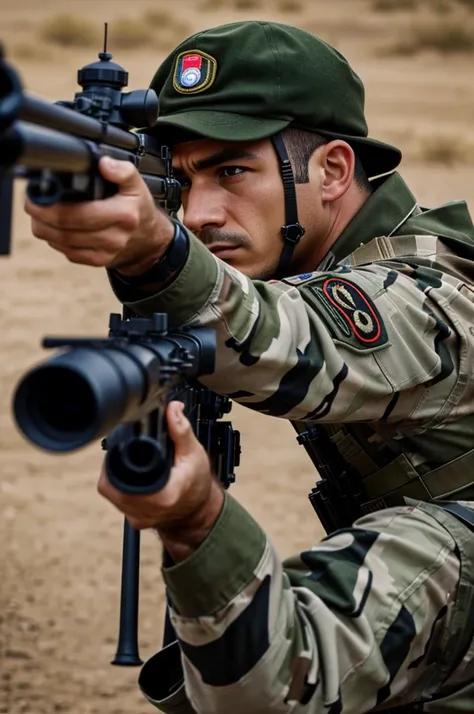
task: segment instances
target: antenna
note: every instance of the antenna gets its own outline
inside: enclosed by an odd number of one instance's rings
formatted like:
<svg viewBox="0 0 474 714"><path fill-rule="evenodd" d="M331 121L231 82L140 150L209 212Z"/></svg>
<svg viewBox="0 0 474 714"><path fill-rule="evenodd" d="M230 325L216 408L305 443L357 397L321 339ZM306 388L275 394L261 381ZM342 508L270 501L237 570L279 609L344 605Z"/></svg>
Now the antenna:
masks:
<svg viewBox="0 0 474 714"><path fill-rule="evenodd" d="M104 24L104 46L103 53L105 54L107 53L107 49L108 29L108 24L106 21Z"/></svg>

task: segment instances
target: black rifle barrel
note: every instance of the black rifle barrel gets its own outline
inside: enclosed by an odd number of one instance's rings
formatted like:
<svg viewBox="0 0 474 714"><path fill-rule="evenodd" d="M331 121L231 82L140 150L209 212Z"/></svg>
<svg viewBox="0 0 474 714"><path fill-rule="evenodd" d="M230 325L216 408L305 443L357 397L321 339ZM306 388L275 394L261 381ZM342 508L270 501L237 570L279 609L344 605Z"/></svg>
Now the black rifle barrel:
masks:
<svg viewBox="0 0 474 714"><path fill-rule="evenodd" d="M17 164L34 169L48 169L52 171L75 173L89 173L93 162L93 155L86 141L43 127L21 122L16 122L0 136L0 164L2 168L10 168Z"/></svg>
<svg viewBox="0 0 474 714"><path fill-rule="evenodd" d="M0 136L0 169L8 169L15 165L19 165L34 169L41 169L67 173L89 173L95 166L98 157L107 155L120 160L129 160L134 157L134 153L117 147L104 144L99 144L58 131L26 122L17 121ZM152 155L145 154L139 158L139 168L141 172L152 174L163 174L163 168L162 161Z"/></svg>
<svg viewBox="0 0 474 714"><path fill-rule="evenodd" d="M68 108L55 104L51 104L41 99L23 95L18 118L24 121L43 126L83 138L96 141L128 150L136 150L139 146L139 138L136 134L121 129L111 124L107 124ZM1 118L2 104L0 100L0 116Z"/></svg>

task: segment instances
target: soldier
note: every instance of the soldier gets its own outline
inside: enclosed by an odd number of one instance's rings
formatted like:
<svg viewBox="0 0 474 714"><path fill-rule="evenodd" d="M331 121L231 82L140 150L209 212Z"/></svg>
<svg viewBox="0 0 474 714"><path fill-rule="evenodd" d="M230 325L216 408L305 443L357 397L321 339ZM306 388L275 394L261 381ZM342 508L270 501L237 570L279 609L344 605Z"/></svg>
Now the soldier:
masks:
<svg viewBox="0 0 474 714"><path fill-rule="evenodd" d="M252 539L234 557L227 539L228 563L215 568L220 588L214 600L211 582L188 606L185 594L206 578L207 559L191 556L166 575L186 672L188 691L196 711L259 711L358 712L412 702L432 713L472 710L474 695L459 689L470 681L474 541L469 504L474 486L473 382L474 310L474 226L463 201L428 210L420 206L396 170L401 158L400 150L367 137L362 83L341 55L319 39L299 29L274 23L246 22L215 28L185 39L160 66L151 84L160 96L160 116L154 131L173 146L175 173L183 183L184 228L157 209L133 165L102 159L101 174L120 187L117 196L87 205L40 207L27 204L35 234L74 262L106 267L116 295L137 314L166 311L171 323L213 325L218 337L217 369L205 384L253 409L292 420L324 476L326 453L335 453L346 478L320 492L315 504L328 531L344 529L291 565L283 578L258 526L247 526ZM249 518L226 500L214 530L220 533L219 523ZM214 537L203 530L202 549L214 549ZM168 691L152 698L169 709ZM254 652L251 667L243 649Z"/></svg>
<svg viewBox="0 0 474 714"><path fill-rule="evenodd" d="M204 449L196 439L178 401L170 403L167 414L169 433L175 444L175 462L167 486L157 494L134 497L115 490L102 472L98 490L124 514L135 529L155 528L164 546L163 573L170 602L171 618L179 638L148 661L141 670L139 685L149 701L168 714L271 714L297 712L303 714L359 714L376 710L438 714L472 711L474 700L473 597L473 533L438 506L389 508L358 520L352 528L341 529L314 547L282 565L261 528L241 505L212 478ZM180 656L187 684L184 688Z"/></svg>

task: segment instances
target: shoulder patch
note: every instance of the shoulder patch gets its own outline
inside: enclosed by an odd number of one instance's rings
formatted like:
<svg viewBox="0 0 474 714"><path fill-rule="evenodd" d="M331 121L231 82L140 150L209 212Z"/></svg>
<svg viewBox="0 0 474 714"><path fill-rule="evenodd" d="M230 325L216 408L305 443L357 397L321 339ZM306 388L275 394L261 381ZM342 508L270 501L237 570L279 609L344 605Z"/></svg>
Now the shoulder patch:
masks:
<svg viewBox="0 0 474 714"><path fill-rule="evenodd" d="M205 52L198 50L189 50L179 54L176 58L173 79L173 83L174 89L180 93L188 94L201 92L211 87L215 80L217 69L217 62L215 58Z"/></svg>
<svg viewBox="0 0 474 714"><path fill-rule="evenodd" d="M298 285L303 282L313 279L318 274L313 272L310 272L288 277L283 278L279 281L275 280L269 282L282 282L291 285Z"/></svg>
<svg viewBox="0 0 474 714"><path fill-rule="evenodd" d="M361 287L346 279L333 276L322 276L301 286L301 292L304 298L314 307L325 322L334 338L358 350L367 350L388 345L388 338L383 320L374 302Z"/></svg>

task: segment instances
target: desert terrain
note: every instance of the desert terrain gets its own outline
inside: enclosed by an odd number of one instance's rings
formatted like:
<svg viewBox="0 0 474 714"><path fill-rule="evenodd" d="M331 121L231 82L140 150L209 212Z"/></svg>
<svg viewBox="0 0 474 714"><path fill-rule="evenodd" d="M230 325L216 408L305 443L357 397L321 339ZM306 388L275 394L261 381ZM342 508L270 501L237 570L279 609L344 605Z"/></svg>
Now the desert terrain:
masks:
<svg viewBox="0 0 474 714"><path fill-rule="evenodd" d="M152 710L136 687L137 669L112 667L118 628L122 517L95 492L102 455L98 443L66 457L40 452L19 435L10 412L11 395L19 378L31 365L47 356L40 345L43 334L106 336L108 312L120 310L102 270L73 265L33 237L22 207L24 185L16 185L12 255L0 259L0 604L0 714L144 714ZM52 100L73 98L78 67L95 60L100 47L92 41L92 30L100 36L103 21L110 22L109 49L130 74L130 89L145 88L167 52L187 35L199 29L239 19L273 19L302 26L326 39L346 55L367 86L367 115L372 136L397 144L405 152L401 172L423 205L463 199L474 208L474 3L451 0L384 0L176 0L171 4L160 0L42 0L3 1L0 5L0 39L29 91ZM306 497L316 477L289 424L234 407L231 415L234 426L242 431L243 458L232 491L265 528L283 557L316 541L323 534ZM142 539L140 622L140 652L145 660L160 646L164 595L159 573L160 549L155 536L145 532ZM69 12L77 24L59 16Z"/></svg>

